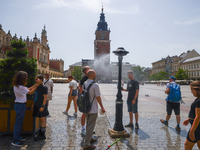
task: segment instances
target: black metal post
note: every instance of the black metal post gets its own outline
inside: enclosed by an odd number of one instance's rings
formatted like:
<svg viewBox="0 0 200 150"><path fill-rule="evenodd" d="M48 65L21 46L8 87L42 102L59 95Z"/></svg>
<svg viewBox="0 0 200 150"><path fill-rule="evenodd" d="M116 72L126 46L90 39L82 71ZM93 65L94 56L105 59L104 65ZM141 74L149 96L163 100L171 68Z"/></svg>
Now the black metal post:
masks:
<svg viewBox="0 0 200 150"><path fill-rule="evenodd" d="M130 137L130 134L124 129L122 121L123 115L123 105L122 94L121 89L122 89L121 85L122 71L122 62L123 56L127 55L129 52L124 49L123 47L119 47L117 50L113 51L114 54L118 56L118 71L119 69L118 76L118 87L117 85L118 91L116 97L117 97L116 102L116 108L115 119L115 123L113 129L109 129L108 131L110 135L112 138L123 137Z"/></svg>
<svg viewBox="0 0 200 150"><path fill-rule="evenodd" d="M117 97L116 102L116 106L115 121L114 128L112 128L116 131L124 131L123 122L122 124L123 108L123 103L121 89L121 82L122 66L122 61L123 57L122 56L118 56L118 71L119 69L118 76L118 92L116 96Z"/></svg>

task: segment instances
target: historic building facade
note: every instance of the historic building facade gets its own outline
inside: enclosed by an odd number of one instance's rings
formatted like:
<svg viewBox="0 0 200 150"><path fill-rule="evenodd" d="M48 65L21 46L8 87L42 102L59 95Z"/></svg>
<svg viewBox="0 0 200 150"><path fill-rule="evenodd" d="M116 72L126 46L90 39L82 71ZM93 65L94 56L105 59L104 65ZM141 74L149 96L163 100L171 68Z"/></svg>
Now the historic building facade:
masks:
<svg viewBox="0 0 200 150"><path fill-rule="evenodd" d="M61 67L59 69L51 68L52 64L57 63L58 63L57 61L55 62L54 60L50 60L50 53L51 53L47 38L47 32L44 25L44 27L41 33L41 39L37 37L37 36L36 32L35 35L33 39L29 39L28 35L27 38L23 40L26 44L26 48L28 49L29 53L28 57L37 59L38 74L39 73L43 74L48 73L50 73L52 77L63 77L63 70L64 64L63 60L59 60L61 65L60 65ZM12 36L9 30L7 35L0 24L0 59L4 59L6 56L6 51L11 49L11 45L10 45L12 40L19 40L16 34L12 38ZM22 37L19 38L22 39Z"/></svg>
<svg viewBox="0 0 200 150"><path fill-rule="evenodd" d="M175 75L177 72L179 68L184 69L182 70L188 71L189 78L192 79L200 79L200 57L199 53L194 50L188 51L183 53L179 56L173 56L171 57L169 56L153 63L152 64L152 74L159 73L157 72L163 71L167 72L170 75Z"/></svg>

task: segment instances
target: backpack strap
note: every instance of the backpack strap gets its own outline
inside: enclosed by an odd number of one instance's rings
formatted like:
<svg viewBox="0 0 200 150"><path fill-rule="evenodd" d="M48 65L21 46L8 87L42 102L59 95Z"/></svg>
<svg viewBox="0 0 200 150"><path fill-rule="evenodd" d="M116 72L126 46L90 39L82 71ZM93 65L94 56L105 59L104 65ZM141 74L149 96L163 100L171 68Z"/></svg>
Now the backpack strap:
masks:
<svg viewBox="0 0 200 150"><path fill-rule="evenodd" d="M89 90L91 87L95 82L96 81L92 81L89 85L86 90L89 92ZM85 85L84 84L84 86L85 86Z"/></svg>
<svg viewBox="0 0 200 150"><path fill-rule="evenodd" d="M89 90L91 87L95 82L96 81L92 81L88 87L87 89L88 93L89 93ZM95 96L92 101L92 105L94 100L95 98ZM91 94L89 94L89 95L90 95Z"/></svg>
<svg viewBox="0 0 200 150"><path fill-rule="evenodd" d="M44 86L49 80L49 79L45 81Z"/></svg>

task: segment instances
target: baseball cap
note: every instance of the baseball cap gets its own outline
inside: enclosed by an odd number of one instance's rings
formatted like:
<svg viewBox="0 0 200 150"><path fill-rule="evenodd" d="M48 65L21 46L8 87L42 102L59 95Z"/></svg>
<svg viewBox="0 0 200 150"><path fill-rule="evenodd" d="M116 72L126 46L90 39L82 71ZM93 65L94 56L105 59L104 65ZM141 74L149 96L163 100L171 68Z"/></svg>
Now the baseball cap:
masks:
<svg viewBox="0 0 200 150"><path fill-rule="evenodd" d="M173 76L169 76L171 77L169 79L175 80L177 79Z"/></svg>

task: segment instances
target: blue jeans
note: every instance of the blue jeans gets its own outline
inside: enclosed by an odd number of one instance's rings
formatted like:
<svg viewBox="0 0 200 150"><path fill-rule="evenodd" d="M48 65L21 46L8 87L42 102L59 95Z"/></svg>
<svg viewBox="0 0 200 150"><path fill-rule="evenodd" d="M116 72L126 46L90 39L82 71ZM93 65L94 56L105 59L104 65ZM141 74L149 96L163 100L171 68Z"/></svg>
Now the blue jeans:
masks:
<svg viewBox="0 0 200 150"><path fill-rule="evenodd" d="M16 118L14 127L13 138L13 142L20 140L21 137L20 134L21 131L23 126L23 122L26 110L26 104L15 104L14 109L16 113Z"/></svg>

